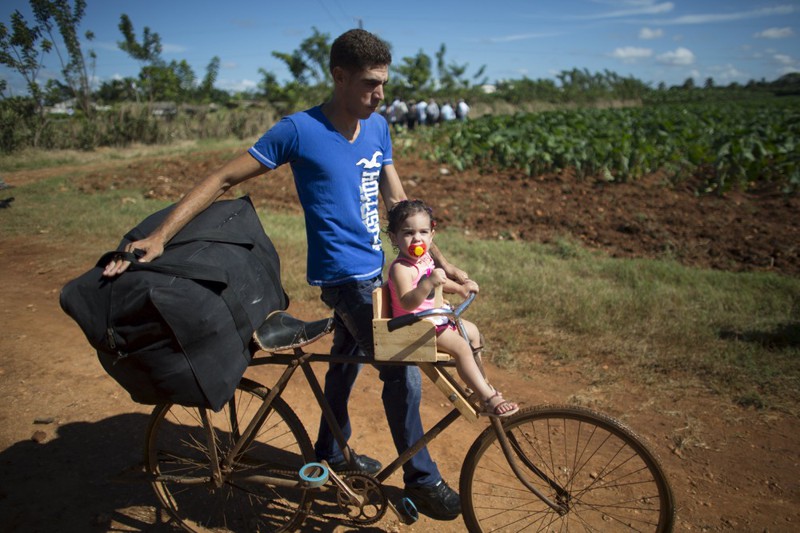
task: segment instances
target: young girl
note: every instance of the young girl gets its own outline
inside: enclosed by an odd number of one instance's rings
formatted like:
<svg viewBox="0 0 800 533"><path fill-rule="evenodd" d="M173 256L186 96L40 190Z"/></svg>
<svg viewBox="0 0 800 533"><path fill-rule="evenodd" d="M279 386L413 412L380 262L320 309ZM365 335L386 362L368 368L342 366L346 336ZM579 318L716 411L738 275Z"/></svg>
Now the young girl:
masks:
<svg viewBox="0 0 800 533"><path fill-rule="evenodd" d="M392 311L394 317L433 308L434 289L441 285L445 293L458 294L466 298L470 292L478 292L478 284L468 279L463 285L447 278L443 269L436 268L428 250L433 239L435 223L431 209L420 200L404 200L395 205L389 212L388 233L393 245L398 251L398 256L389 268L389 285L391 297ZM438 322L436 328L438 349L454 357L459 375L466 385L479 394L483 401L484 409L481 413L489 416L506 417L519 411L518 405L503 398L500 393L486 382L474 358L472 345L459 334L456 325L445 317L434 317ZM480 338L479 331L473 323L463 320L468 337L474 342Z"/></svg>

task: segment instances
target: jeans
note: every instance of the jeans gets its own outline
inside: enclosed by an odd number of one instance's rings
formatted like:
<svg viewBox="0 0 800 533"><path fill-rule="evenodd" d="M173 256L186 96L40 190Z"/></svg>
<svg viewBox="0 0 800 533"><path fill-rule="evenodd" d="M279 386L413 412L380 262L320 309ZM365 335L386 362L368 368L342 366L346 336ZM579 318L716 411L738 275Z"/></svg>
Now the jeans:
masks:
<svg viewBox="0 0 800 533"><path fill-rule="evenodd" d="M372 280L351 282L333 287L322 287L321 300L334 310L335 331L331 353L339 355L373 354L372 319L373 315L372 290L382 285L379 277ZM382 398L389 426L397 452L401 453L415 443L424 433L420 416L421 380L419 369L413 365L376 365L383 384ZM348 411L348 400L362 364L330 363L325 380L324 393L345 436L348 440L352 433ZM410 487L435 485L440 480L441 476L427 449L423 448L403 465L405 486ZM332 462L342 461L343 455L326 421L322 416L315 448L316 458Z"/></svg>

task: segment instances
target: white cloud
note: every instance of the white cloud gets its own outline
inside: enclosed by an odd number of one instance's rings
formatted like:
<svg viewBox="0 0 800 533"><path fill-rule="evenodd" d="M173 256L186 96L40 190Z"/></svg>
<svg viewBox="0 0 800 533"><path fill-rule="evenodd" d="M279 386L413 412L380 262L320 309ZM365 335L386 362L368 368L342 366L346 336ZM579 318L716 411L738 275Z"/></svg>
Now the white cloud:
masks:
<svg viewBox="0 0 800 533"><path fill-rule="evenodd" d="M233 92L239 92L253 90L258 88L258 82L247 79L236 80L224 79L220 79L216 84L220 89Z"/></svg>
<svg viewBox="0 0 800 533"><path fill-rule="evenodd" d="M646 1L628 2L623 5L630 7L624 9L580 17L586 19L601 19L623 17L642 15L653 15L666 13L674 10L674 4L670 2L657 3L652 0L644 0Z"/></svg>
<svg viewBox="0 0 800 533"><path fill-rule="evenodd" d="M779 6L748 11L744 11L729 13L713 13L693 15L687 15L671 19L657 20L658 25L695 24L702 24L733 21L779 15L788 15L797 12L798 8L792 5L781 5Z"/></svg>
<svg viewBox="0 0 800 533"><path fill-rule="evenodd" d="M789 67L785 67L779 70L779 73L782 75L793 73L797 73L800 72L800 67L791 66Z"/></svg>
<svg viewBox="0 0 800 533"><path fill-rule="evenodd" d="M559 34L555 33L550 33L535 33L517 34L509 35L505 36L493 37L488 38L488 41L494 43L509 42L533 39L556 36Z"/></svg>
<svg viewBox="0 0 800 533"><path fill-rule="evenodd" d="M777 62L783 65L792 65L794 62L793 58L785 54L774 54L773 57Z"/></svg>
<svg viewBox="0 0 800 533"><path fill-rule="evenodd" d="M639 33L639 38L645 40L656 39L661 37L665 34L662 29L652 29L647 27L643 27Z"/></svg>
<svg viewBox="0 0 800 533"><path fill-rule="evenodd" d="M102 41L94 41L87 43L82 44L87 48L92 48L107 51L117 52L121 52L119 46L116 42Z"/></svg>
<svg viewBox="0 0 800 533"><path fill-rule="evenodd" d="M665 64L679 66L684 66L693 64L695 60L695 54L688 49L680 47L675 50L657 56L658 61Z"/></svg>
<svg viewBox="0 0 800 533"><path fill-rule="evenodd" d="M761 32L754 34L754 37L758 38L777 39L790 37L794 35L793 30L789 27L785 27L783 28L769 28Z"/></svg>
<svg viewBox="0 0 800 533"><path fill-rule="evenodd" d="M711 67L710 70L713 74L714 78L720 81L730 82L730 81L747 78L747 74L739 70L731 64Z"/></svg>
<svg viewBox="0 0 800 533"><path fill-rule="evenodd" d="M640 59L651 57L653 52L650 48L627 47L623 47L621 48L616 48L611 55L613 57L627 63L633 63Z"/></svg>
<svg viewBox="0 0 800 533"><path fill-rule="evenodd" d="M162 47L162 52L168 54L180 54L186 52L187 47L180 45L164 43Z"/></svg>

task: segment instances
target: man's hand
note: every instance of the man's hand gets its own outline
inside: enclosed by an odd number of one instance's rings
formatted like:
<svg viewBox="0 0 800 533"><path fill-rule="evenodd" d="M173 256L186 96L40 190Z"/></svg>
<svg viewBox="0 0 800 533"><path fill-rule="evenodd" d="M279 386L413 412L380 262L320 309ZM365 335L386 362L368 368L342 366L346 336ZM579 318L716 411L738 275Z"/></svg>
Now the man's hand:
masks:
<svg viewBox="0 0 800 533"><path fill-rule="evenodd" d="M164 245L159 239L152 237L148 238L128 244L125 248L125 252L133 252L137 249L146 253L138 260L141 262L148 262L153 260L162 255L164 250ZM120 258L116 258L107 264L103 272L103 276L108 277L113 277L121 274L129 268L130 262Z"/></svg>
<svg viewBox="0 0 800 533"><path fill-rule="evenodd" d="M479 293L479 286L475 281L467 279L462 285L462 289L467 293L463 295L466 298L472 292Z"/></svg>
<svg viewBox="0 0 800 533"><path fill-rule="evenodd" d="M448 263L447 265L443 266L448 277L462 285L471 280L467 273L459 268L452 265Z"/></svg>

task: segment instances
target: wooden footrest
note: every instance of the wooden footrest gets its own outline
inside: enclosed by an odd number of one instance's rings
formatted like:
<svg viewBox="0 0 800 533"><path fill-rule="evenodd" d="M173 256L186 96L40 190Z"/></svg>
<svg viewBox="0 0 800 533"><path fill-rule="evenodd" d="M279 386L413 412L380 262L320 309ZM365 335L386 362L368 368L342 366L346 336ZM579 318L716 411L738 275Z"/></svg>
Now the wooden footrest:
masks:
<svg viewBox="0 0 800 533"><path fill-rule="evenodd" d="M421 363L418 366L434 383L456 409L467 419L471 421L476 421L479 415L475 409L456 389L450 382L447 377L445 371L429 363Z"/></svg>

